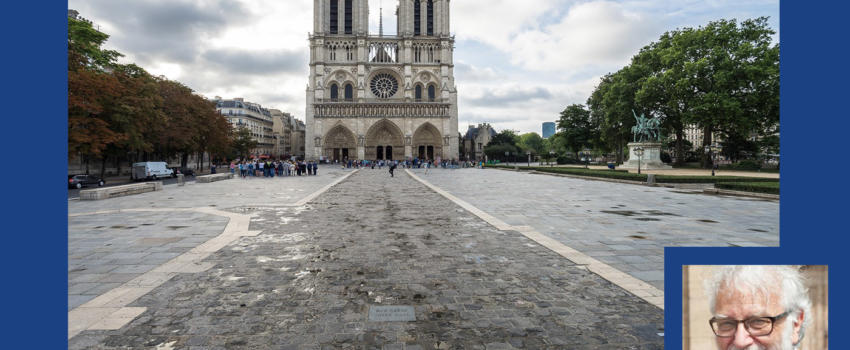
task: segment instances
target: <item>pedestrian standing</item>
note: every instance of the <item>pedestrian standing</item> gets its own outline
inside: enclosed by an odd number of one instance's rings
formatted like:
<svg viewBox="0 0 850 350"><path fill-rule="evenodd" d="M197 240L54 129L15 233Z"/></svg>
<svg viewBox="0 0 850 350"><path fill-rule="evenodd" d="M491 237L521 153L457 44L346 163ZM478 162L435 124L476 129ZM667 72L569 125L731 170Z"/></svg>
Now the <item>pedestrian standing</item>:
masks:
<svg viewBox="0 0 850 350"><path fill-rule="evenodd" d="M389 168L389 172L392 178L393 176L394 178L394 171L396 167L396 164L394 163L392 164L391 164Z"/></svg>
<svg viewBox="0 0 850 350"><path fill-rule="evenodd" d="M314 162L313 165L313 175L317 175L318 163L319 162Z"/></svg>

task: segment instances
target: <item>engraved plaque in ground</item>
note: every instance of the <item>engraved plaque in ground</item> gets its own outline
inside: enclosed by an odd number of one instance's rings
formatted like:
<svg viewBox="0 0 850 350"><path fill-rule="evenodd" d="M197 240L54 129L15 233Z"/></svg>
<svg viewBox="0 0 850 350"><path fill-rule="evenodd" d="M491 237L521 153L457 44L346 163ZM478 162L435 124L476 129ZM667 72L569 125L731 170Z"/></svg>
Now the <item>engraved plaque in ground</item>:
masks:
<svg viewBox="0 0 850 350"><path fill-rule="evenodd" d="M378 322L409 321L415 321L415 314L413 306L397 305L390 306L371 306L369 309L369 321Z"/></svg>

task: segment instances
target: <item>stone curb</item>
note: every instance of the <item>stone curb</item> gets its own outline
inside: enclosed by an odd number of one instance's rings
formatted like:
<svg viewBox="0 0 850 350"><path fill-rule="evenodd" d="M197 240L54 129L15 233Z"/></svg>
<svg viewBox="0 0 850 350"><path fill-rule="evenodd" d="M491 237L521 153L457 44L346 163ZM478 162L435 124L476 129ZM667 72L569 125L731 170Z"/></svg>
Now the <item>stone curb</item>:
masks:
<svg viewBox="0 0 850 350"><path fill-rule="evenodd" d="M704 189L704 193L708 194L717 195L726 195L747 197L751 197L765 199L778 200L780 199L780 195L771 194L754 192L750 192L730 190L724 189L710 188L708 189Z"/></svg>

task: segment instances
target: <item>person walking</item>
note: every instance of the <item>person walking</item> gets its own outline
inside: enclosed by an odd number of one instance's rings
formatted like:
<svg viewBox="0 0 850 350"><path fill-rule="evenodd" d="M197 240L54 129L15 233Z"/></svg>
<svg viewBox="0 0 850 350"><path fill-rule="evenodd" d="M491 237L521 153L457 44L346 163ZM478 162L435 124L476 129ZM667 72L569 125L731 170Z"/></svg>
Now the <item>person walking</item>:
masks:
<svg viewBox="0 0 850 350"><path fill-rule="evenodd" d="M430 162L425 162L425 170L424 174L426 174L427 175L429 171L430 167Z"/></svg>
<svg viewBox="0 0 850 350"><path fill-rule="evenodd" d="M314 176L317 175L318 164L319 163L314 161L313 166L313 174Z"/></svg>
<svg viewBox="0 0 850 350"><path fill-rule="evenodd" d="M396 167L396 164L394 163L392 163L389 168L389 172L392 178L393 176L394 178L394 171Z"/></svg>

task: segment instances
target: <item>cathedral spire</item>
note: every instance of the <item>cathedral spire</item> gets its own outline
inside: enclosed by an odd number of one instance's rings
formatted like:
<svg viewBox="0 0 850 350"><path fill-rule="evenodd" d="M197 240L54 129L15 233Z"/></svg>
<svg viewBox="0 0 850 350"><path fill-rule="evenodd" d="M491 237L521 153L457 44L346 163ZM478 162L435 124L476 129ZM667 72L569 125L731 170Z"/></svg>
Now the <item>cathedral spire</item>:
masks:
<svg viewBox="0 0 850 350"><path fill-rule="evenodd" d="M382 16L382 1L380 2L379 13L379 36L383 37L383 33Z"/></svg>

